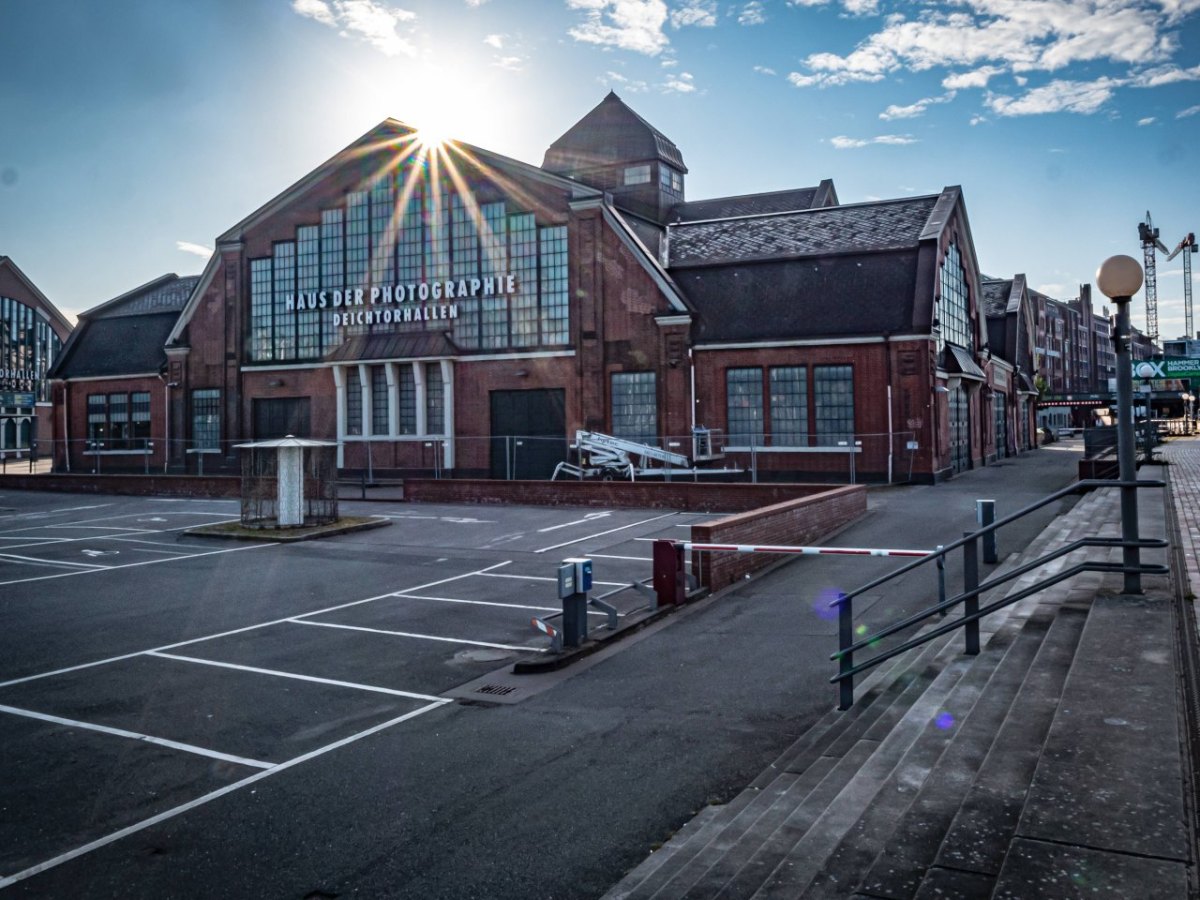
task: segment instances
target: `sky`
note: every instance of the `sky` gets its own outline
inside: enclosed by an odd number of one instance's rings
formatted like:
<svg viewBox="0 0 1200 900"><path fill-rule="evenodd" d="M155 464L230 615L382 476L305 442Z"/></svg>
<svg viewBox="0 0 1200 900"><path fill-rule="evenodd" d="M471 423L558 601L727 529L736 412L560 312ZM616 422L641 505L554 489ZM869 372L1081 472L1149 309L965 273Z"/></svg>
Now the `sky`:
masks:
<svg viewBox="0 0 1200 900"><path fill-rule="evenodd" d="M1058 299L1073 299L1106 257L1119 252L1143 259L1136 226L1149 213L1169 249L1200 225L1200 0L636 0L0 0L0 248L66 315L73 316L168 272L198 274L219 235L387 117L538 166L549 145L611 90L679 146L686 164L688 200L810 186L832 177L841 203L936 193L961 184L981 270L998 278L1024 272L1030 285ZM1158 260L1159 332L1165 339L1185 333L1182 255L1169 263ZM1135 326L1145 324L1141 294L1131 308Z"/></svg>

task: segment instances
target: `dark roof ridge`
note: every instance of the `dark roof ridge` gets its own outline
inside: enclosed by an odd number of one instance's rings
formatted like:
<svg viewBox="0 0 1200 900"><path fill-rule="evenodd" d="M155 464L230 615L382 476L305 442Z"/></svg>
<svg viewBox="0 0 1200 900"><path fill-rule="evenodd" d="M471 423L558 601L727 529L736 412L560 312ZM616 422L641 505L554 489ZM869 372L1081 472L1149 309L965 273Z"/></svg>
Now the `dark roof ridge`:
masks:
<svg viewBox="0 0 1200 900"><path fill-rule="evenodd" d="M916 195L910 197L842 204L835 206L831 206L734 216L726 218L698 220L668 223L667 228L673 228L722 222L773 218L787 216L825 212L832 210L848 210L867 207L912 202L920 200L935 199L941 197L941 192L932 194Z"/></svg>
<svg viewBox="0 0 1200 900"><path fill-rule="evenodd" d="M89 318L102 311L140 294L165 286L174 281L183 280L175 273L166 273L155 278L150 281L132 289L79 314L80 319ZM198 275L184 277L200 279Z"/></svg>

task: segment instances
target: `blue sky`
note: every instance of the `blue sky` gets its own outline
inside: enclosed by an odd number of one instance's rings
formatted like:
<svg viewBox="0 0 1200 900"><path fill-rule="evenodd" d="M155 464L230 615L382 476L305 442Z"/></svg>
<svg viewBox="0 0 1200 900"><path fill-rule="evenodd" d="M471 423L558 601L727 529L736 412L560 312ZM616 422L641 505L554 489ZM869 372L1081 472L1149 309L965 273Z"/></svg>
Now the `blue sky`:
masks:
<svg viewBox="0 0 1200 900"><path fill-rule="evenodd" d="M0 0L0 246L65 313L76 314L166 272L198 274L213 238L388 116L537 165L549 144L612 90L679 145L688 166L688 199L800 187L833 177L842 203L931 193L962 184L981 266L990 275L1026 273L1032 285L1067 300L1113 252L1141 256L1136 227L1149 210L1169 248L1200 223L1200 0L737 0L106 0ZM1159 333L1172 338L1184 331L1181 260L1159 260ZM1141 298L1133 308L1135 325L1145 321Z"/></svg>

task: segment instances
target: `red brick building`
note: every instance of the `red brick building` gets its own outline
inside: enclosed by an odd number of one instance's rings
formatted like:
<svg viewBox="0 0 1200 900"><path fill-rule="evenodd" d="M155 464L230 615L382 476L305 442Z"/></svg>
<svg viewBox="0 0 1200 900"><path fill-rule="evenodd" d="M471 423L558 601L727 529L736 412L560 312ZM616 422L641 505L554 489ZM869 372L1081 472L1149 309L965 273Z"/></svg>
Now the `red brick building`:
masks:
<svg viewBox="0 0 1200 900"><path fill-rule="evenodd" d="M994 456L988 386L991 375L976 256L961 191L842 206L832 185L701 201L685 200L686 165L677 146L612 94L551 145L540 168L457 142L427 148L410 128L389 119L221 235L212 258L157 345L158 371L110 372L114 394L151 393L151 464L174 470L234 466L237 443L292 434L337 440L344 470L529 478L548 477L578 428L599 431L692 454L693 428L713 429L728 467L753 468L761 478L936 480ZM72 438L96 425L109 385L83 375L104 342L58 366ZM88 318L138 320L114 300Z"/></svg>
<svg viewBox="0 0 1200 900"><path fill-rule="evenodd" d="M47 374L72 330L72 325L8 256L0 256L0 453L5 459L26 458L40 451L49 456L52 410L50 382Z"/></svg>

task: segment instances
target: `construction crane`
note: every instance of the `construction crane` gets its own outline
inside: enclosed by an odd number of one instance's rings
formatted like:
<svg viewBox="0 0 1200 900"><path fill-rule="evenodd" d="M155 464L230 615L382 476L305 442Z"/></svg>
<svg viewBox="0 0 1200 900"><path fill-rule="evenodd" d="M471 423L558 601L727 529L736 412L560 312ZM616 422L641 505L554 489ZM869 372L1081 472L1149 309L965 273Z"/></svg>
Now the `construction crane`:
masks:
<svg viewBox="0 0 1200 900"><path fill-rule="evenodd" d="M1192 285L1191 256L1195 252L1196 242L1194 233L1189 233L1165 259L1169 262L1182 252L1183 260L1185 319L1185 337L1190 340L1196 337L1193 326Z"/></svg>
<svg viewBox="0 0 1200 900"><path fill-rule="evenodd" d="M1147 211L1145 221L1138 224L1138 231L1144 254L1144 285L1146 301L1146 332L1151 344L1158 344L1158 324L1156 278L1156 249L1167 255L1169 251L1159 238L1159 229L1153 226L1149 211Z"/></svg>

